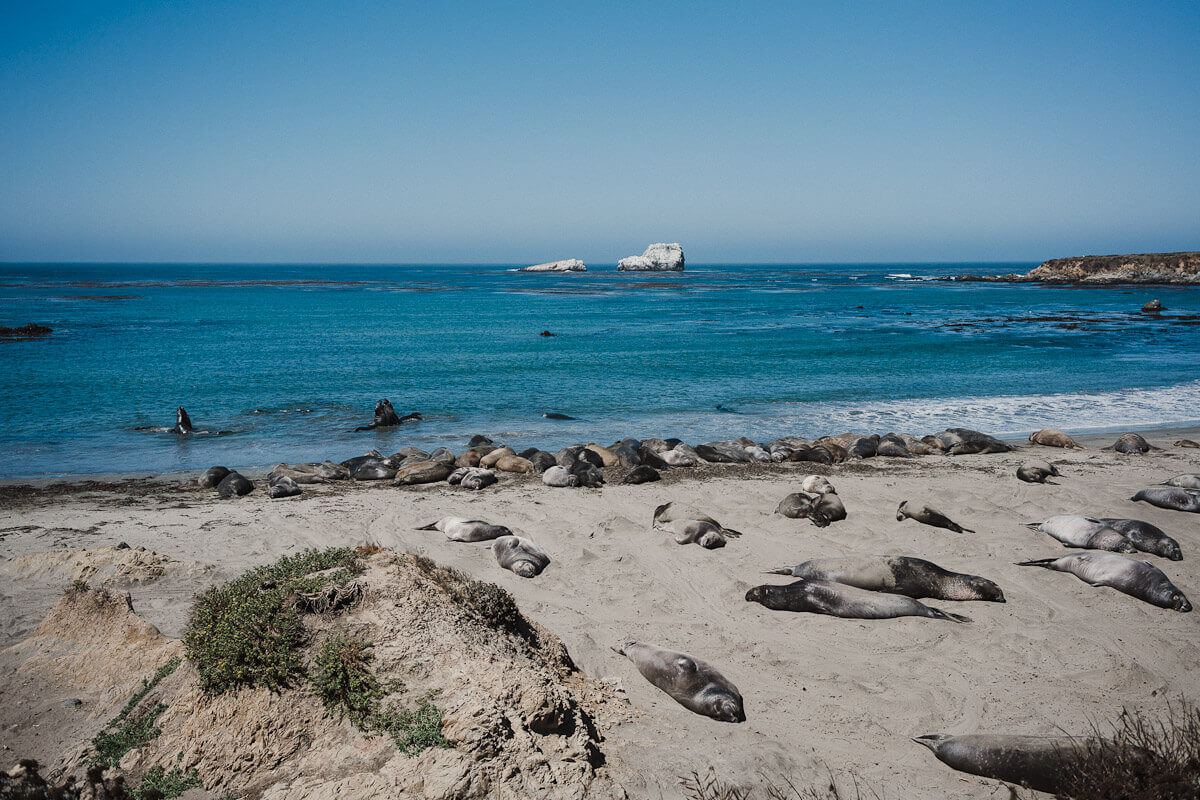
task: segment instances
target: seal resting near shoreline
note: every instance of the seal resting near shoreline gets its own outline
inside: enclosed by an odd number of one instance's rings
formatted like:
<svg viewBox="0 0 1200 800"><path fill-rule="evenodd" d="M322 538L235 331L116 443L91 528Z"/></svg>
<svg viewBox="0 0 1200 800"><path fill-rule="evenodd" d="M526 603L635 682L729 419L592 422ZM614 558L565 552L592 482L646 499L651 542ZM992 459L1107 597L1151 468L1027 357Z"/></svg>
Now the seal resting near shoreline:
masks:
<svg viewBox="0 0 1200 800"><path fill-rule="evenodd" d="M302 493L301 488L293 478L281 475L271 478L268 485L268 498L275 499L297 496Z"/></svg>
<svg viewBox="0 0 1200 800"><path fill-rule="evenodd" d="M253 483L236 471L231 471L217 484L216 489L219 496L223 499L229 499L235 496L242 496L249 493L253 490Z"/></svg>
<svg viewBox="0 0 1200 800"><path fill-rule="evenodd" d="M621 481L625 484L641 484L660 480L661 476L657 470L647 465L640 465L631 470Z"/></svg>
<svg viewBox="0 0 1200 800"><path fill-rule="evenodd" d="M823 476L817 475L809 475L801 480L801 490L805 492L819 494L837 494L836 488Z"/></svg>
<svg viewBox="0 0 1200 800"><path fill-rule="evenodd" d="M1046 480L1052 476L1061 476L1056 468L1047 462L1041 461L1033 461L1022 464L1017 470L1016 474L1019 480L1030 483L1053 483Z"/></svg>
<svg viewBox="0 0 1200 800"><path fill-rule="evenodd" d="M954 735L939 733L914 737L913 741L928 747L939 760L956 770L979 776L1027 786L1031 789L1057 795L1070 788L1066 782L1074 767L1094 744L1094 740L1065 737L987 734Z"/></svg>
<svg viewBox="0 0 1200 800"><path fill-rule="evenodd" d="M693 656L651 644L628 640L619 647L612 648L615 652L630 659L648 681L690 711L720 721L736 723L745 721L743 701L737 687L710 664Z"/></svg>
<svg viewBox="0 0 1200 800"><path fill-rule="evenodd" d="M1140 491L1130 498L1133 501L1143 501L1164 509L1196 513L1200 513L1200 490L1174 487L1151 487Z"/></svg>
<svg viewBox="0 0 1200 800"><path fill-rule="evenodd" d="M961 527L943 514L926 505L909 504L912 501L904 501L899 505L896 517L898 521L910 518L927 525L947 529L959 533L975 533L975 531Z"/></svg>
<svg viewBox="0 0 1200 800"><path fill-rule="evenodd" d="M1078 444L1073 438L1059 429L1049 428L1045 428L1031 434L1027 439L1032 443L1047 446L1071 449L1084 449L1082 445Z"/></svg>
<svg viewBox="0 0 1200 800"><path fill-rule="evenodd" d="M1106 450L1111 450L1125 454L1144 454L1152 450L1158 450L1162 449L1148 443L1143 437L1135 433L1127 433L1118 438L1114 444L1101 449Z"/></svg>
<svg viewBox="0 0 1200 800"><path fill-rule="evenodd" d="M1046 533L1067 547L1075 547L1125 553L1136 553L1137 549L1124 534L1100 520L1080 515L1056 515L1040 523L1027 523L1025 527Z"/></svg>
<svg viewBox="0 0 1200 800"><path fill-rule="evenodd" d="M895 594L885 594L831 581L803 578L786 585L767 584L751 588L744 597L747 601L759 603L772 610L819 613L843 618L864 619L882 619L914 616L953 621L959 623L971 622L969 618L924 605L911 597Z"/></svg>
<svg viewBox="0 0 1200 800"><path fill-rule="evenodd" d="M948 454L953 455L984 454L999 453L1011 451L1012 447L987 434L964 428L948 428L932 436L940 442Z"/></svg>
<svg viewBox="0 0 1200 800"><path fill-rule="evenodd" d="M233 471L228 468L223 466L213 466L204 472L197 480L197 484L203 488L214 488L228 475Z"/></svg>
<svg viewBox="0 0 1200 800"><path fill-rule="evenodd" d="M713 518L694 508L670 502L655 509L652 522L652 528L673 533L677 544L695 543L707 549L714 549L726 546L727 538L736 538L742 535L739 531L726 528Z"/></svg>
<svg viewBox="0 0 1200 800"><path fill-rule="evenodd" d="M520 536L506 535L495 539L493 546L493 553L501 567L525 578L532 578L541 573L550 562L549 555L531 540Z"/></svg>
<svg viewBox="0 0 1200 800"><path fill-rule="evenodd" d="M1139 520L1120 518L1103 518L1099 521L1121 533L1139 550L1175 561L1183 560L1179 543L1155 525Z"/></svg>
<svg viewBox="0 0 1200 800"><path fill-rule="evenodd" d="M769 574L790 575L794 577L834 582L872 591L903 595L916 599L927 598L956 601L975 601L1006 602L1003 592L993 581L976 575L952 572L924 559L902 556L870 556L866 557L816 558L791 567L785 567L769 570Z"/></svg>
<svg viewBox="0 0 1200 800"><path fill-rule="evenodd" d="M1150 604L1183 612L1191 612L1192 606L1185 596L1160 569L1147 561L1141 561L1105 552L1077 552L1058 558L1048 558L1016 563L1020 566L1037 566L1056 571L1066 572L1095 587L1108 586Z"/></svg>
<svg viewBox="0 0 1200 800"><path fill-rule="evenodd" d="M496 483L498 479L493 471L485 468L473 467L462 467L457 469L448 476L447 482L452 485L459 485L472 490L480 490Z"/></svg>
<svg viewBox="0 0 1200 800"><path fill-rule="evenodd" d="M193 433L193 425L191 420L183 406L177 407L177 417L175 425L170 432L183 435Z"/></svg>
<svg viewBox="0 0 1200 800"><path fill-rule="evenodd" d="M437 530L444 533L449 541L474 542L492 540L500 537L512 535L512 531L505 526L492 524L483 521L457 517L444 517L434 522L414 529L417 530Z"/></svg>

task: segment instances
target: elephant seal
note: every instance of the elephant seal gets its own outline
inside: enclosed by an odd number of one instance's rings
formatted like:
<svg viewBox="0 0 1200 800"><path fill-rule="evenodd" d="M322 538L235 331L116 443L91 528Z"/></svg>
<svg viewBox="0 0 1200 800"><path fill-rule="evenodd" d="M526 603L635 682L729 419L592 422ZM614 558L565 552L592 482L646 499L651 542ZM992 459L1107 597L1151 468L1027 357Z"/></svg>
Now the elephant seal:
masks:
<svg viewBox="0 0 1200 800"><path fill-rule="evenodd" d="M1077 738L992 734L976 734L957 736L940 733L914 737L913 741L928 747L939 760L958 771L1028 787L1034 790L1055 794L1070 790L1069 778L1089 749L1095 746L1095 740Z"/></svg>
<svg viewBox="0 0 1200 800"><path fill-rule="evenodd" d="M576 420L577 418L560 413L554 412L544 412L541 417L554 420Z"/></svg>
<svg viewBox="0 0 1200 800"><path fill-rule="evenodd" d="M1176 561L1183 560L1179 543L1155 525L1138 520L1115 518L1104 518L1099 521L1122 534L1137 550Z"/></svg>
<svg viewBox="0 0 1200 800"><path fill-rule="evenodd" d="M794 577L840 583L866 590L903 595L916 599L929 598L944 600L1006 602L1003 592L993 581L974 575L952 572L924 559L902 556L871 556L867 557L826 558L813 559L794 566L769 570L770 574L790 575Z"/></svg>
<svg viewBox="0 0 1200 800"><path fill-rule="evenodd" d="M910 518L927 525L947 529L959 533L975 533L975 531L964 528L936 510L924 505L910 505L910 501L904 501L899 505L896 518L900 521Z"/></svg>
<svg viewBox="0 0 1200 800"><path fill-rule="evenodd" d="M358 481L386 480L395 478L397 471L382 461L371 460L359 464L356 468L352 469L350 475L351 479Z"/></svg>
<svg viewBox="0 0 1200 800"><path fill-rule="evenodd" d="M1200 513L1200 490L1171 487L1153 487L1139 491L1130 499L1134 501L1143 501L1164 509L1196 513Z"/></svg>
<svg viewBox="0 0 1200 800"><path fill-rule="evenodd" d="M504 447L496 448L483 455L480 459L478 466L486 468L491 468L495 466L499 460L507 456L516 456L515 451L510 447Z"/></svg>
<svg viewBox="0 0 1200 800"><path fill-rule="evenodd" d="M1082 445L1078 444L1073 438L1061 430L1052 428L1045 428L1031 434L1027 439L1032 443L1047 446L1071 449L1083 449Z"/></svg>
<svg viewBox="0 0 1200 800"><path fill-rule="evenodd" d="M1135 433L1128 433L1121 436L1114 444L1101 449L1106 450L1111 450L1125 454L1144 454L1152 450L1160 450L1161 448L1151 445L1141 436Z"/></svg>
<svg viewBox="0 0 1200 800"><path fill-rule="evenodd" d="M690 446L684 445L676 446L678 447L663 451L659 454L663 461L670 466L675 467L694 467L700 465L701 459Z"/></svg>
<svg viewBox="0 0 1200 800"><path fill-rule="evenodd" d="M498 479L492 470L478 467L463 467L457 469L448 476L447 482L452 485L459 485L472 490L480 490L496 483Z"/></svg>
<svg viewBox="0 0 1200 800"><path fill-rule="evenodd" d="M713 549L724 547L728 538L736 538L742 536L740 532L726 528L710 516L688 506L671 502L656 508L653 517L652 528L673 533L677 544L695 543L707 549Z"/></svg>
<svg viewBox="0 0 1200 800"><path fill-rule="evenodd" d="M742 698L736 686L707 662L684 653L645 643L630 640L612 650L630 659L647 680L692 712L725 722L745 722L745 717Z"/></svg>
<svg viewBox="0 0 1200 800"><path fill-rule="evenodd" d="M1027 523L1025 527L1046 533L1060 542L1065 546L1134 554L1138 550L1126 537L1123 533L1112 528L1100 520L1080 515L1056 515L1040 523Z"/></svg>
<svg viewBox="0 0 1200 800"><path fill-rule="evenodd" d="M542 482L547 486L559 488L572 487L578 486L578 477L562 466L555 465L548 468L542 473Z"/></svg>
<svg viewBox="0 0 1200 800"><path fill-rule="evenodd" d="M223 499L228 499L237 496L242 496L250 493L253 489L253 484L246 478L236 471L231 471L216 485L217 494Z"/></svg>
<svg viewBox="0 0 1200 800"><path fill-rule="evenodd" d="M506 455L498 459L494 464L494 469L505 472L524 474L530 474L534 472L534 468L532 462L528 459L513 455Z"/></svg>
<svg viewBox="0 0 1200 800"><path fill-rule="evenodd" d="M788 495L779 503L774 513L793 519L808 518L816 527L827 527L831 522L845 519L847 515L844 505L836 493L817 494L808 492L797 492Z"/></svg>
<svg viewBox="0 0 1200 800"><path fill-rule="evenodd" d="M213 466L204 472L197 480L197 484L203 488L214 488L228 475L233 471L228 468L223 466Z"/></svg>
<svg viewBox="0 0 1200 800"><path fill-rule="evenodd" d="M449 540L463 542L474 542L492 540L500 537L513 535L511 530L505 526L492 524L482 521L456 517L444 517L430 524L416 528L415 530L437 530L444 533Z"/></svg>
<svg viewBox="0 0 1200 800"><path fill-rule="evenodd" d="M1019 566L1037 566L1056 571L1071 573L1081 580L1095 587L1108 586L1150 604L1183 612L1191 612L1192 606L1184 595L1167 577L1162 571L1148 561L1140 561L1106 552L1076 552L1060 558L1041 559L1018 563Z"/></svg>
<svg viewBox="0 0 1200 800"><path fill-rule="evenodd" d="M550 562L549 556L537 545L529 539L513 535L507 535L496 539L493 545L493 553L502 568L507 569L524 578L532 578L541 573Z"/></svg>
<svg viewBox="0 0 1200 800"><path fill-rule="evenodd" d="M625 484L641 484L660 480L661 476L657 470L647 465L640 465L631 470L621 481Z"/></svg>
<svg viewBox="0 0 1200 800"><path fill-rule="evenodd" d="M268 491L268 497L272 499L291 497L300 495L303 492L297 482L292 478L288 476L277 476L269 480Z"/></svg>
<svg viewBox="0 0 1200 800"><path fill-rule="evenodd" d="M373 422L368 425L355 428L355 432L370 430L377 428L390 427L396 426L408 420L418 420L423 419L419 413L411 413L401 417L397 415L389 401L385 398L378 400L375 406Z"/></svg>
<svg viewBox="0 0 1200 800"><path fill-rule="evenodd" d="M989 435L966 428L948 428L943 431L932 436L942 444L947 453L951 455L983 454L998 453L1011 451L1012 447Z"/></svg>
<svg viewBox="0 0 1200 800"><path fill-rule="evenodd" d="M913 456L909 449L905 440L895 433L889 433L878 439L876 450L876 455L883 457L896 457L909 458Z"/></svg>
<svg viewBox="0 0 1200 800"><path fill-rule="evenodd" d="M1194 474L1182 474L1163 481L1163 485L1180 488L1195 489L1200 489L1200 475Z"/></svg>
<svg viewBox="0 0 1200 800"><path fill-rule="evenodd" d="M819 494L838 494L833 485L824 477L819 475L807 475L801 482L801 490L805 492Z"/></svg>
<svg viewBox="0 0 1200 800"><path fill-rule="evenodd" d="M1200 444L1192 440L1182 439L1175 442L1173 446L1184 448L1200 448Z"/></svg>
<svg viewBox="0 0 1200 800"><path fill-rule="evenodd" d="M169 432L184 435L193 433L193 425L191 420L183 406L176 408L177 417L175 426Z"/></svg>
<svg viewBox="0 0 1200 800"><path fill-rule="evenodd" d="M1016 474L1019 480L1030 483L1054 483L1047 481L1048 477L1055 476L1060 476L1060 474L1054 465L1041 461L1033 461L1022 464L1017 470Z"/></svg>
<svg viewBox="0 0 1200 800"><path fill-rule="evenodd" d="M620 460L614 451L593 442L585 445L585 450L595 453L600 458L601 463L596 466L608 467L617 466Z"/></svg>
<svg viewBox="0 0 1200 800"><path fill-rule="evenodd" d="M452 462L423 460L405 464L395 471L393 485L398 486L424 484L439 482L446 480L453 472L455 468Z"/></svg>
<svg viewBox="0 0 1200 800"><path fill-rule="evenodd" d="M879 619L915 616L946 620L962 623L971 621L967 617L942 611L925 605L910 597L894 594L883 594L836 582L803 578L786 585L763 585L751 588L745 595L746 601L757 602L769 609L826 614L843 618L866 619Z"/></svg>

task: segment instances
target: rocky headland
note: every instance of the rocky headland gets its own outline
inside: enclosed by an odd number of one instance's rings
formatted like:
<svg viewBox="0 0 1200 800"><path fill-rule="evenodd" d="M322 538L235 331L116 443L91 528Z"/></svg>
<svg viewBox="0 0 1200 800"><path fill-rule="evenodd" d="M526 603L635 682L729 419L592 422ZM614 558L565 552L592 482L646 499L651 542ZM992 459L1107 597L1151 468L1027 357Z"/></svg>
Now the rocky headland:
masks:
<svg viewBox="0 0 1200 800"><path fill-rule="evenodd" d="M621 259L617 266L617 271L683 271L685 262L681 245L677 243L656 243L648 246L641 256L632 256Z"/></svg>
<svg viewBox="0 0 1200 800"><path fill-rule="evenodd" d="M954 276L943 280L959 281L1064 284L1167 284L1200 285L1200 252L1162 253L1071 257L1048 260L1027 273L989 276Z"/></svg>
<svg viewBox="0 0 1200 800"><path fill-rule="evenodd" d="M580 259L568 259L524 267L518 270L522 272L582 272L586 271L586 266Z"/></svg>

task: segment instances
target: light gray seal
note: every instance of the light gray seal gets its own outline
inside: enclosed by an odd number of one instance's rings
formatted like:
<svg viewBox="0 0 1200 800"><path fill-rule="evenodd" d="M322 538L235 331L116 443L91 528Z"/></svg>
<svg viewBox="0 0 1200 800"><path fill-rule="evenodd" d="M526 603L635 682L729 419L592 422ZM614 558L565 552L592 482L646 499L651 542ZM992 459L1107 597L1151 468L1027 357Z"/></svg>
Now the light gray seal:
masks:
<svg viewBox="0 0 1200 800"><path fill-rule="evenodd" d="M646 679L690 711L720 721L738 723L746 720L741 696L736 686L711 665L691 655L650 644L629 640L612 650L630 659Z"/></svg>
<svg viewBox="0 0 1200 800"><path fill-rule="evenodd" d="M757 602L769 609L826 614L843 618L866 619L880 619L910 616L926 617L963 623L971 621L968 617L949 613L925 605L910 597L893 594L883 594L832 581L801 579L786 585L763 585L751 588L745 595L746 601Z"/></svg>
<svg viewBox="0 0 1200 800"><path fill-rule="evenodd" d="M813 559L794 566L769 570L770 574L790 575L794 577L836 582L866 590L903 595L913 598L930 598L955 601L978 601L1005 602L1005 596L999 586L989 579L974 575L952 572L924 559L902 556L869 556L865 557L824 558Z"/></svg>
<svg viewBox="0 0 1200 800"><path fill-rule="evenodd" d="M899 521L910 518L927 525L946 529L959 533L975 533L975 531L961 527L943 514L928 506L913 504L909 501L903 501L898 508L896 518Z"/></svg>
<svg viewBox="0 0 1200 800"><path fill-rule="evenodd" d="M837 494L836 488L824 476L812 474L805 477L801 482L800 486L802 491L817 494Z"/></svg>
<svg viewBox="0 0 1200 800"><path fill-rule="evenodd" d="M1043 461L1033 461L1022 464L1017 470L1016 474L1019 480L1031 483L1054 483L1047 480L1051 476L1061 476L1055 466Z"/></svg>
<svg viewBox="0 0 1200 800"><path fill-rule="evenodd" d="M1144 501L1161 508L1172 510L1196 513L1200 513L1200 490L1173 487L1167 488L1152 487L1139 491L1130 499L1134 501Z"/></svg>
<svg viewBox="0 0 1200 800"><path fill-rule="evenodd" d="M453 471L446 480L450 485L459 485L472 490L480 490L498 482L497 476L492 470L479 467L462 467Z"/></svg>
<svg viewBox="0 0 1200 800"><path fill-rule="evenodd" d="M291 477L284 475L269 478L268 491L268 497L274 499L291 497L300 495L303 492L297 482Z"/></svg>
<svg viewBox="0 0 1200 800"><path fill-rule="evenodd" d="M1059 558L1049 558L1017 563L1021 566L1038 566L1052 570L1071 573L1081 580L1095 587L1107 586L1156 606L1187 612L1192 611L1192 606L1184 595L1162 571L1148 561L1140 561L1105 552L1078 552Z"/></svg>
<svg viewBox="0 0 1200 800"><path fill-rule="evenodd" d="M1174 442L1174 446L1184 448L1200 448L1200 443L1187 439L1182 439Z"/></svg>
<svg viewBox="0 0 1200 800"><path fill-rule="evenodd" d="M493 553L502 568L507 569L524 578L532 578L541 573L551 561L547 553L532 541L526 538L512 535L498 537L493 544Z"/></svg>
<svg viewBox="0 0 1200 800"><path fill-rule="evenodd" d="M1038 791L1056 794L1070 789L1068 781L1076 766L1095 744L1094 740L1077 738L994 734L974 734L958 736L940 733L914 737L913 741L928 747L939 760L956 770L983 777L1025 786Z"/></svg>
<svg viewBox="0 0 1200 800"><path fill-rule="evenodd" d="M1056 515L1040 523L1027 523L1025 527L1046 533L1066 546L1125 553L1135 553L1137 549L1122 532L1114 529L1101 520L1079 515Z"/></svg>
<svg viewBox="0 0 1200 800"><path fill-rule="evenodd" d="M569 471L566 467L557 465L547 468L542 475L542 482L547 486L559 488L574 487L579 485L578 477Z"/></svg>
<svg viewBox="0 0 1200 800"><path fill-rule="evenodd" d="M1155 525L1140 520L1115 518L1104 518L1099 521L1121 533L1140 551L1160 556L1174 561L1183 560L1179 543Z"/></svg>
<svg viewBox="0 0 1200 800"><path fill-rule="evenodd" d="M1194 474L1184 474L1176 476L1165 481L1163 481L1163 485L1180 488L1195 489L1200 489L1200 475Z"/></svg>
<svg viewBox="0 0 1200 800"><path fill-rule="evenodd" d="M182 435L191 434L193 431L193 425L186 411L183 407L177 407L177 419L175 425L170 432Z"/></svg>
<svg viewBox="0 0 1200 800"><path fill-rule="evenodd" d="M742 536L740 532L726 528L706 514L688 506L671 502L656 508L651 527L673 533L677 544L695 543L707 549L713 549L724 547L728 538L736 538Z"/></svg>
<svg viewBox="0 0 1200 800"><path fill-rule="evenodd" d="M437 530L444 533L449 540L463 542L474 542L492 540L500 537L513 535L511 530L505 526L492 524L482 521L456 517L444 517L430 524L416 528L416 530Z"/></svg>

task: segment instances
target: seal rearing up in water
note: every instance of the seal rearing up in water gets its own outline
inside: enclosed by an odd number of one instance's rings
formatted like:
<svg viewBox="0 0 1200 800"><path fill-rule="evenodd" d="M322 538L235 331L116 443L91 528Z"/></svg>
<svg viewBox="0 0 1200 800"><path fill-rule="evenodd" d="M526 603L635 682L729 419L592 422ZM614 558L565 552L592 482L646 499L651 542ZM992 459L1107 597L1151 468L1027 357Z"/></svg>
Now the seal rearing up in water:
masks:
<svg viewBox="0 0 1200 800"><path fill-rule="evenodd" d="M191 420L183 406L177 408L177 420L175 425L171 430L172 433L181 434L191 434L193 431L193 425Z"/></svg>
<svg viewBox="0 0 1200 800"><path fill-rule="evenodd" d="M869 557L825 558L812 559L792 567L786 567L770 570L769 574L791 575L795 577L835 582L867 590L902 595L913 598L931 598L943 600L1005 602L1003 591L991 580L975 575L952 572L924 559L901 556L873 556Z"/></svg>
<svg viewBox="0 0 1200 800"><path fill-rule="evenodd" d="M374 418L371 424L355 428L355 432L370 430L377 428L397 426L406 421L423 419L417 411L399 418L388 399L384 398L377 402L374 411Z"/></svg>

